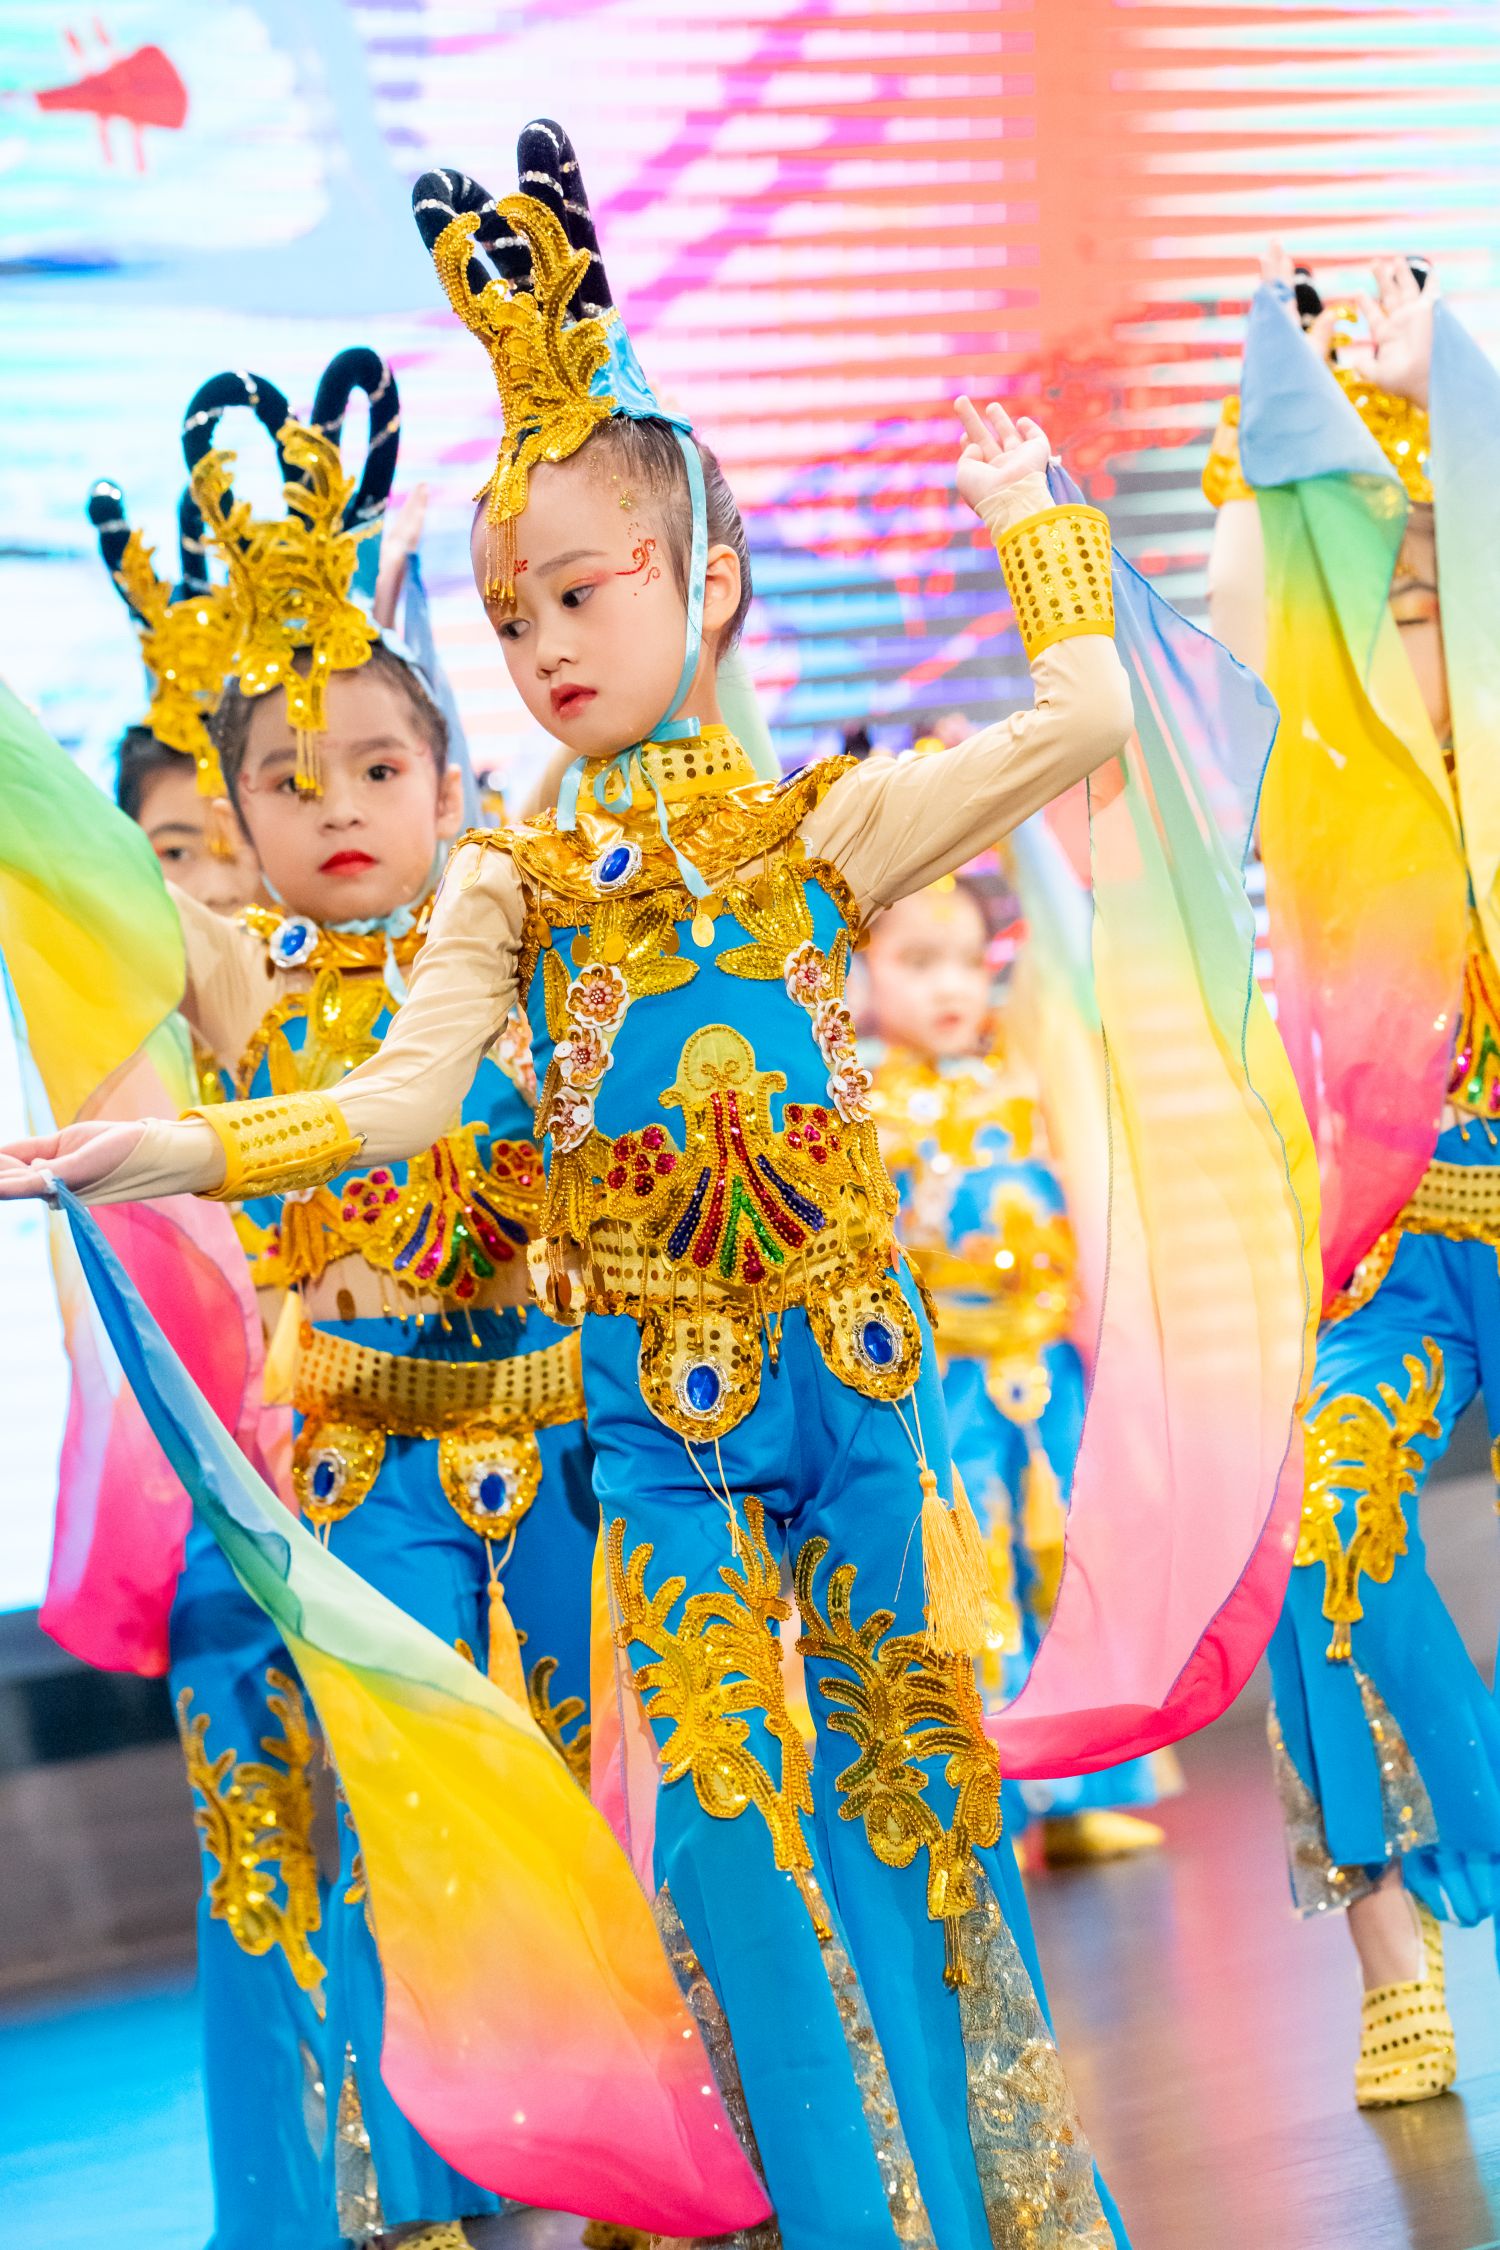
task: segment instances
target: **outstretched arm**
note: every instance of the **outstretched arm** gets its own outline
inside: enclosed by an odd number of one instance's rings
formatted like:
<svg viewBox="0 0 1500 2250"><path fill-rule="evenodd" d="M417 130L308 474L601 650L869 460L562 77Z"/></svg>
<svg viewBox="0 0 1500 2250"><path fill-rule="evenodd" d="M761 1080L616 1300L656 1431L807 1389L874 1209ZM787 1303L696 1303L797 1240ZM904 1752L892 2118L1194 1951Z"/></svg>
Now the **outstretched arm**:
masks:
<svg viewBox="0 0 1500 2250"><path fill-rule="evenodd" d="M838 865L865 916L936 879L992 843L1124 748L1132 724L1129 685L1113 645L1108 528L1093 510L1054 508L1045 481L1049 442L1034 422L1013 423L998 405L984 418L964 399L958 405L966 433L957 471L957 485L998 546L1031 664L1034 705L939 755L905 759L872 758L844 777L802 824L802 838L809 853Z"/></svg>
<svg viewBox="0 0 1500 2250"><path fill-rule="evenodd" d="M525 906L512 865L503 853L474 843L454 855L411 986L379 1053L344 1079L334 1095L300 1093L249 1103L230 1103L174 1121L75 1126L45 1140L19 1143L0 1154L0 1197L44 1193L47 1172L94 1202L116 1202L186 1192L232 1197L314 1185L362 1156L369 1162L392 1161L418 1152L439 1137L461 1105L483 1053L502 1027L516 996L516 969Z"/></svg>

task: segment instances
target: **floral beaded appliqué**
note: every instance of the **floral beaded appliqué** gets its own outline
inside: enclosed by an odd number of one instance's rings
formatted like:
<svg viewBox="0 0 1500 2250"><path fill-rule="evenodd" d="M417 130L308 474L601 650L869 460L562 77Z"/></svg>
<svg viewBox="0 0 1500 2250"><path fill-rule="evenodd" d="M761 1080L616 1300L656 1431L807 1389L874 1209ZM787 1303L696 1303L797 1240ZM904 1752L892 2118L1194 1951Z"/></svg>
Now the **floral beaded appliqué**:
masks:
<svg viewBox="0 0 1500 2250"><path fill-rule="evenodd" d="M311 1839L312 1799L309 1780L313 1743L300 1690L289 1675L272 1666L267 1672L267 1708L281 1725L282 1734L261 1739L267 1762L238 1759L232 1747L211 1758L207 1746L210 1714L192 1712L193 1690L184 1687L177 1699L177 1717L190 1782L198 1798L195 1820L205 1853L218 1863L207 1892L211 1916L224 1922L241 1950L257 1959L279 1947L300 1988L319 1995L325 1971L308 1941L321 1922L316 1863Z"/></svg>
<svg viewBox="0 0 1500 2250"><path fill-rule="evenodd" d="M836 1777L842 1819L863 1821L872 1851L887 1866L909 1867L920 1849L928 1853L928 1916L945 1924L951 1982L961 1981L951 1925L976 1906L974 1851L997 1843L1000 1832L1000 1773L997 1753L983 1731L983 1714L970 1660L932 1652L923 1634L893 1634L894 1612L877 1608L858 1626L851 1615L856 1566L842 1563L829 1573L822 1607L814 1596L817 1574L829 1552L826 1538L809 1538L795 1560L796 1601L804 1623L798 1653L827 1669L817 1680L818 1692L834 1707L826 1723L854 1741L859 1755ZM952 1819L946 1826L928 1799L922 1760L944 1758L946 1780L957 1794Z"/></svg>
<svg viewBox="0 0 1500 2250"><path fill-rule="evenodd" d="M780 1593L780 1571L765 1539L763 1506L753 1496L745 1500L739 1558L718 1570L723 1589L690 1595L675 1628L667 1621L687 1588L683 1576L666 1577L653 1595L645 1587L655 1548L643 1542L625 1559L623 1518L608 1525L606 1556L617 1643L626 1650L640 1642L652 1655L634 1673L647 1718L669 1730L658 1751L665 1786L690 1777L700 1806L715 1819L736 1819L753 1805L767 1822L777 1867L803 1879L814 1865L801 1820L812 1808L809 1761L800 1734L787 1709L776 1625L790 1618L790 1608ZM781 1753L779 1782L750 1746L749 1713L759 1714Z"/></svg>
<svg viewBox="0 0 1500 2250"><path fill-rule="evenodd" d="M829 953L816 944L805 878L789 861L783 861L753 885L733 887L726 895L726 906L751 933L752 943L721 952L716 963L722 972L749 979L783 982L789 998L805 1009L828 1074L829 1097L841 1118L852 1124L871 1119L871 1076L858 1059L854 1021L843 999L849 954L848 931L840 930Z"/></svg>
<svg viewBox="0 0 1500 2250"><path fill-rule="evenodd" d="M1380 1383L1376 1400L1354 1393L1313 1395L1306 1418L1305 1494L1295 1564L1323 1567L1326 1577L1323 1613L1335 1629L1327 1652L1331 1661L1351 1659L1351 1628L1364 1614L1359 1592L1361 1576L1388 1585L1407 1543L1403 1501L1415 1492L1423 1465L1414 1441L1441 1435L1437 1412L1445 1383L1442 1349L1430 1338L1424 1340L1426 1363L1412 1354L1404 1357L1409 1387L1404 1399L1393 1385ZM1347 1497L1355 1500L1355 1529L1346 1547L1339 1520Z"/></svg>

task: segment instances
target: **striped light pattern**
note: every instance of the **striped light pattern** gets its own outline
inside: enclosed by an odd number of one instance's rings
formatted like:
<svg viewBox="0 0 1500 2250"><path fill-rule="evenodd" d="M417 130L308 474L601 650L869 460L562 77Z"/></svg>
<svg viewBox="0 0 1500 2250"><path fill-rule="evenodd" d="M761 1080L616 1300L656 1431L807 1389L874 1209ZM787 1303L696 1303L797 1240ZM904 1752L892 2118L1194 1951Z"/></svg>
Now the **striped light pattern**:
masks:
<svg viewBox="0 0 1500 2250"><path fill-rule="evenodd" d="M581 148L622 303L656 386L692 412L752 515L759 589L749 653L789 760L832 746L840 726L867 716L902 740L911 724L955 704L984 719L1022 695L1021 664L992 559L952 506L950 397L962 388L1037 409L1093 498L1108 498L1125 548L1184 607L1199 604L1209 528L1195 478L1219 394L1232 385L1255 252L1278 233L1346 284L1369 253L1391 244L1428 250L1482 338L1500 329L1490 245L1500 168L1500 20L1483 0L1379 6L1120 5L1114 0L755 0L731 10L696 0L315 0L294 36L281 9L226 6L233 36L204 42L192 0L125 0L106 23L118 51L152 39L179 64L190 102L182 134L146 129L139 175L120 125L106 165L98 117L10 106L32 193L9 224L11 317L0 332L10 554L0 559L15 679L62 735L97 758L138 699L133 652L87 550L80 497L93 474L117 475L146 526L169 526L175 418L196 381L218 364L263 367L302 405L331 350L365 336L395 359L407 399L402 480L434 485L429 553L439 632L483 760L513 774L537 755L466 583L467 502L495 442L488 375L421 268L396 253L406 182L431 163L458 163L501 185L518 125L536 112L561 114ZM13 78L28 87L77 75L60 0L18 0ZM367 258L327 252L326 226L353 168ZM247 178L233 163L234 127L277 157ZM162 215L165 182L181 211L179 271ZM204 204L221 251L204 259Z"/></svg>

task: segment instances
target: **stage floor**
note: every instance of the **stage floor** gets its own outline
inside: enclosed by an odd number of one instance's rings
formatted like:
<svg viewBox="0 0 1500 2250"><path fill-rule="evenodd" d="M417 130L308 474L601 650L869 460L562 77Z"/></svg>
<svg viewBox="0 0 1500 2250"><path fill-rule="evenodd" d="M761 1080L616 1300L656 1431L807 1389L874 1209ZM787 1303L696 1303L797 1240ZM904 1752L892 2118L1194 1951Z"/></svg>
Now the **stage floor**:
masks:
<svg viewBox="0 0 1500 2250"><path fill-rule="evenodd" d="M1287 1903L1276 1813L1260 1729L1241 1717L1186 1747L1189 1793L1165 1809L1171 1849L1156 1858L1034 1880L1031 1893L1064 2049L1084 2116L1140 2250L1485 2250L1500 2240L1500 1993L1488 1929L1450 1937L1450 1975L1462 2066L1459 2094L1414 2108L1368 2117L1353 2110L1349 2089L1357 2035L1357 1983L1349 1941L1337 1923L1297 1924ZM194 2007L188 1973L157 1971L75 1993L7 2002L0 2017L0 2200L7 2250L201 2250L209 2231L209 2193L198 2106ZM577 2242L577 2230L557 2220L498 2228L485 2250Z"/></svg>

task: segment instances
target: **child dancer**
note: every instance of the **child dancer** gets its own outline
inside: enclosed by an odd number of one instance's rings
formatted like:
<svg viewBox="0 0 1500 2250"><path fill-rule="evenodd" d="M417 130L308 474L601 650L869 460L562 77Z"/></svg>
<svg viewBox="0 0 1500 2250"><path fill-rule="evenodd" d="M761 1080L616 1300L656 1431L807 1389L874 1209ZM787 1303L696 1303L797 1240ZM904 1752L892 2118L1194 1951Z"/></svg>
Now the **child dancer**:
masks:
<svg viewBox="0 0 1500 2250"><path fill-rule="evenodd" d="M325 2178L323 1892L312 1838L314 1738L294 1664L274 1627L240 1586L206 1528L189 1526L167 1624L168 1678L196 1803L202 1867L197 1943L205 2095L215 2211L213 2250L302 2250L338 2239ZM126 729L117 748L117 801L147 834L163 873L199 908L227 914L247 905L260 884L249 841L230 819L207 726L233 652L223 592L207 580L196 509L185 494L180 516L182 577L175 589L156 577L150 549L127 522L120 488L100 482L88 501L103 559L138 628L152 695L143 721ZM242 1257L231 1236L225 1252Z"/></svg>
<svg viewBox="0 0 1500 2250"><path fill-rule="evenodd" d="M886 1184L842 990L850 937L870 914L949 868L1121 747L1130 721L1124 678L1111 644L1107 529L1091 510L1048 507L1043 433L967 409L958 484L996 538L1025 615L1037 705L932 763L817 767L780 791L759 783L719 718L714 676L749 599L742 527L714 460L657 409L611 307L571 149L555 126L522 136L521 174L539 194L492 202L450 174L419 182L417 211L455 305L491 351L507 413L505 442L475 534L477 577L527 708L579 758L558 814L469 842L451 864L430 937L385 1050L330 1090L310 1084L164 1126L92 1136L87 1164L105 1196L157 1192L166 1181L239 1197L318 1184L358 1159L365 1178L432 1138L522 995L544 1071L539 1120L550 1143L542 1273L550 1304L583 1317L584 1360L616 1626L659 1740L663 1777L655 1850L662 1929L738 2078L787 2246L1116 2240L1042 2012L1024 1904L998 1833L998 1776L961 1631L971 1604L965 1519L951 1515L940 1389L920 1304L898 1263ZM819 1745L813 1773L785 1708L775 1639L781 1550L793 1559ZM477 236L516 288L478 293ZM298 743L285 725L265 745L295 785ZM924 1616L919 1522L934 1593Z"/></svg>
<svg viewBox="0 0 1500 2250"><path fill-rule="evenodd" d="M294 1345L292 1389L300 1424L291 1469L300 1510L338 1556L524 1700L581 1780L586 1779L588 1595L597 1521L589 1480L576 1340L524 1305L526 1246L542 1201L539 1159L530 1139L531 1083L524 1047L502 1025L465 1098L446 1103L413 1161L331 1167L324 1185L280 1199L248 1175L233 1195L253 1275ZM447 728L427 681L350 596L351 583L373 582L373 536L391 473L397 410L391 373L373 353L344 353L326 374L306 426L263 379L224 375L203 386L188 411L184 438L214 548L224 557L249 633L234 648L235 675L214 720L221 779L277 905L229 923L178 896L188 964L184 1014L235 1092L296 1108L377 1051L426 941L435 871L460 820L460 776L447 760ZM338 2231L355 2240L415 2226L424 2242L458 2242L462 2218L495 2210L495 2199L437 2158L393 2106L378 2070L383 1997L355 1834L342 1820L340 1871L328 1906L326 2054ZM209 450L223 412L249 406L275 434L287 483L287 519L263 524L234 500L227 457ZM356 384L372 397L370 456L357 491L336 450L343 411ZM199 1779L211 1819L220 1809L205 1783L230 1784L205 1761ZM277 605L289 581L302 598Z"/></svg>
<svg viewBox="0 0 1500 2250"><path fill-rule="evenodd" d="M1434 293L1422 262L1380 261L1364 350L1335 337L1341 315L1279 256L1252 308L1242 395L1223 420L1204 484L1219 507L1211 579L1216 622L1262 663L1284 713L1260 813L1280 1017L1323 1155L1327 1299L1307 1422L1306 1495L1291 1588L1272 1646L1272 1739L1299 1910L1346 1913L1365 1981L1355 2100L1371 2108L1429 2098L1451 2085L1458 2065L1445 1997L1439 1916L1471 1922L1495 1912L1500 1890L1500 1720L1426 1569L1417 1506L1426 1474L1476 1390L1492 1391L1500 1230L1500 982L1496 969L1494 752L1488 724L1497 650L1488 507L1500 380Z"/></svg>
<svg viewBox="0 0 1500 2250"><path fill-rule="evenodd" d="M1049 1161L1041 1105L994 1009L983 905L964 881L950 879L894 904L873 926L864 956L872 1028L882 1048L871 1060L882 1150L901 1199L900 1236L937 1309L937 1339L953 1456L985 1530L996 1616L979 1680L988 1705L1018 1691L1050 1615L1062 1568L1065 1510L1084 1419L1084 1366L1069 1333L1075 1312L1075 1247L1061 1186ZM1106 1859L1155 1848L1163 1832L1149 1821L1106 1808L1154 1803L1158 1792L1152 1760L1143 1758L1086 1778L1017 1784L1008 1824L1013 1840L1028 1811L1040 1817L1043 1854L1052 1865Z"/></svg>

